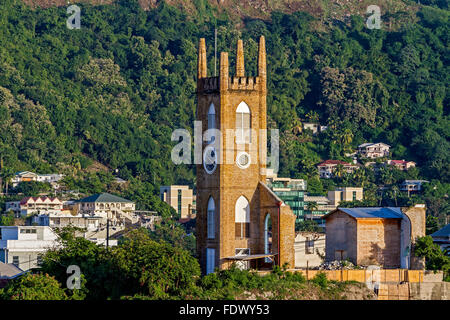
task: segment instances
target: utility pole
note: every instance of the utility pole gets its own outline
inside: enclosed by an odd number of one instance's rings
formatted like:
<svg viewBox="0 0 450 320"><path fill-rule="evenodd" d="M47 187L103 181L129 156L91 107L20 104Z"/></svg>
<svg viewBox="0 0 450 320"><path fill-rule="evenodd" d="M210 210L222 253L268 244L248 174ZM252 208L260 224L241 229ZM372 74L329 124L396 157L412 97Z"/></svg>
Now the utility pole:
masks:
<svg viewBox="0 0 450 320"><path fill-rule="evenodd" d="M106 247L108 250L109 246L109 218L107 218L107 227L106 242Z"/></svg>
<svg viewBox="0 0 450 320"><path fill-rule="evenodd" d="M215 28L215 53L214 70L214 77L218 76L217 75L217 28Z"/></svg>

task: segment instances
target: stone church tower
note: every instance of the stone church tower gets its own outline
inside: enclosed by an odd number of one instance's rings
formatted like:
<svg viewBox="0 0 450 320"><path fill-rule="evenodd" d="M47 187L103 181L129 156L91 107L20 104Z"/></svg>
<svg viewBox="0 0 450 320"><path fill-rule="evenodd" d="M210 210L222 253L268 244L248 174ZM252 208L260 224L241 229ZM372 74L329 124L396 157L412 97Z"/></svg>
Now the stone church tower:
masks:
<svg viewBox="0 0 450 320"><path fill-rule="evenodd" d="M198 257L203 273L213 272L215 268L223 269L229 267L234 261L240 268L254 268L271 267L273 263L283 266L286 262L289 267L294 267L294 228L295 218L289 206L285 205L266 185L267 127L266 123L267 111L266 102L267 84L265 37L259 39L258 76L245 76L243 41L238 39L235 75L231 77L229 73L228 53L222 52L220 56L220 72L218 77L208 77L205 39L200 39L199 46L197 94L198 103L197 120L202 122L202 133L213 132L211 136L204 136L202 144L202 163L197 165L197 213L196 232Z"/></svg>

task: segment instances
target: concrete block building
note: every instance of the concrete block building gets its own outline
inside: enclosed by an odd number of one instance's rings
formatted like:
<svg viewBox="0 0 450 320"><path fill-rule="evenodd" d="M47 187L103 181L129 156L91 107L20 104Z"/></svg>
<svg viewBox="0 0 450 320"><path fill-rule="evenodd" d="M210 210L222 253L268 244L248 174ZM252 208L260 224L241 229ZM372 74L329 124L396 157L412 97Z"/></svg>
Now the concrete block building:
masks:
<svg viewBox="0 0 450 320"><path fill-rule="evenodd" d="M173 208L175 209L182 219L190 218L193 214L195 212L193 190L188 187L190 186L174 185L169 186L160 186L160 196L161 200L169 204Z"/></svg>
<svg viewBox="0 0 450 320"><path fill-rule="evenodd" d="M376 265L389 268L424 269L424 261L414 255L414 244L417 238L425 235L425 205L417 205L410 208L381 207L361 208L338 208L325 216L326 224L326 261L341 260L349 259L354 264L363 266Z"/></svg>
<svg viewBox="0 0 450 320"><path fill-rule="evenodd" d="M262 36L259 41L258 64L258 75L254 77L245 75L243 43L239 40L237 46L236 70L234 76L229 75L228 53L222 52L220 57L219 77L207 77L206 42L201 38L199 44L197 98L197 120L202 122L201 131L210 133L202 141L203 162L197 165L197 213L196 232L198 257L203 273L211 273L217 268L221 269L228 268L235 261L241 268L258 268L275 263L282 265L286 263L290 268L294 267L294 231L295 217L291 210L266 184L267 129L266 84L267 75L266 62L265 40Z"/></svg>
<svg viewBox="0 0 450 320"><path fill-rule="evenodd" d="M0 262L8 264L13 264L22 270L25 271L39 266L41 256L49 249L58 247L58 237L50 227L44 226L0 226Z"/></svg>

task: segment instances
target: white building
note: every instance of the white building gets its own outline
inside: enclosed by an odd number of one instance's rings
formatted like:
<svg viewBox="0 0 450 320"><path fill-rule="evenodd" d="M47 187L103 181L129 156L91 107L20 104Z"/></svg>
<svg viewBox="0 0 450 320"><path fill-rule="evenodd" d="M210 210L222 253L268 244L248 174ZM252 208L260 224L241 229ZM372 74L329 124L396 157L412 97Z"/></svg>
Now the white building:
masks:
<svg viewBox="0 0 450 320"><path fill-rule="evenodd" d="M374 158L385 157L389 156L389 154L390 146L386 144L382 143L365 143L358 146L358 152L362 157L367 158Z"/></svg>
<svg viewBox="0 0 450 320"><path fill-rule="evenodd" d="M20 171L22 172L17 172L11 181L14 188L19 184L22 182L31 181L43 182L47 182L51 184L55 189L59 188L59 186L57 182L61 180L64 176L65 175L59 174L37 174L32 172L26 171Z"/></svg>
<svg viewBox="0 0 450 320"><path fill-rule="evenodd" d="M325 256L325 233L305 232L298 232L296 236L294 244L295 256L295 268L307 268L318 267L322 263Z"/></svg>
<svg viewBox="0 0 450 320"><path fill-rule="evenodd" d="M0 261L6 263L10 263L25 271L39 266L41 257L49 249L59 247L58 237L54 231L49 227L39 226L0 226Z"/></svg>
<svg viewBox="0 0 450 320"><path fill-rule="evenodd" d="M76 211L78 214L85 215L89 215L93 217L101 217L100 225L105 225L108 218L112 226L119 227L124 227L126 223L136 224L139 220L139 216L135 215L135 203L129 200L107 193L103 193L99 194L95 194L80 200L75 203Z"/></svg>
<svg viewBox="0 0 450 320"><path fill-rule="evenodd" d="M412 192L419 192L422 190L422 186L424 183L428 183L430 181L422 180L405 180L401 185L400 189L401 191L405 191L409 193Z"/></svg>
<svg viewBox="0 0 450 320"><path fill-rule="evenodd" d="M25 217L35 213L40 214L59 213L63 208L63 202L57 198L46 197L26 197L19 201L6 202L5 207L6 211L13 211L17 217Z"/></svg>

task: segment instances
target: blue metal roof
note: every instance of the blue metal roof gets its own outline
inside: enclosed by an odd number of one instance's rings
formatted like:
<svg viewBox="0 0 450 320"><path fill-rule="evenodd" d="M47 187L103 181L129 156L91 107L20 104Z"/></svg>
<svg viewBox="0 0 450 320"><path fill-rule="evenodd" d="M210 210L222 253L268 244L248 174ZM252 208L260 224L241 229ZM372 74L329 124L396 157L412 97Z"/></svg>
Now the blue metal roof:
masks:
<svg viewBox="0 0 450 320"><path fill-rule="evenodd" d="M403 215L400 207L361 207L357 208L337 208L355 218L372 218L393 219L397 219L402 218Z"/></svg>
<svg viewBox="0 0 450 320"><path fill-rule="evenodd" d="M450 224L447 225L441 229L432 234L431 233L431 237L446 237L450 237Z"/></svg>

